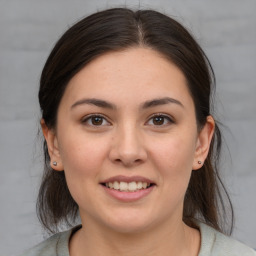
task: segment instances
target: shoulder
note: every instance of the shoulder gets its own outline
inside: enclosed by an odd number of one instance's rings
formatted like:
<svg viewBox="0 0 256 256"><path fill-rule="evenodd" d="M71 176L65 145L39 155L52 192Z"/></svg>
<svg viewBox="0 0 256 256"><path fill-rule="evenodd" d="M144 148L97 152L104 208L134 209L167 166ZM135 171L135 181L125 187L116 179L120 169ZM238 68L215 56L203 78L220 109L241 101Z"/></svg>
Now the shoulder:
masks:
<svg viewBox="0 0 256 256"><path fill-rule="evenodd" d="M75 232L80 227L76 227L72 229L70 229L70 230L58 233L52 236L46 240L31 248L26 251L21 255L19 256L57 256L55 255L69 256L69 247L68 249L69 240L73 232Z"/></svg>
<svg viewBox="0 0 256 256"><path fill-rule="evenodd" d="M256 252L251 248L229 237L202 223L198 223L200 229L201 237L201 247L200 251L199 256L204 256L208 255L213 256L242 256L240 255L247 256L256 256Z"/></svg>

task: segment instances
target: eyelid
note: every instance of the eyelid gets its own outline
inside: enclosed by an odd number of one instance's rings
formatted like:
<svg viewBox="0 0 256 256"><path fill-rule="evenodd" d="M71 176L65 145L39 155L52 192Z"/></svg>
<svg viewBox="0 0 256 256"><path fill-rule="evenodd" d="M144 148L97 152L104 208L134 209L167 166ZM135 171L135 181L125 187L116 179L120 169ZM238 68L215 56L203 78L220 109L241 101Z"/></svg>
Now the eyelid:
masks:
<svg viewBox="0 0 256 256"><path fill-rule="evenodd" d="M148 121L155 117L159 117L159 116L164 118L168 120L169 124L171 124L175 123L174 118L167 114L161 113L158 113L151 115L146 123L150 122ZM161 127L166 126L166 124L162 124L164 125L153 125L151 126Z"/></svg>
<svg viewBox="0 0 256 256"><path fill-rule="evenodd" d="M90 118L95 117L100 117L104 119L108 124L107 126L111 124L108 120L109 119L105 116L101 114L93 113L94 114L90 114L85 116L81 119L81 121L84 125ZM96 127L100 127L105 126L107 125L94 125L90 124L89 126Z"/></svg>
<svg viewBox="0 0 256 256"><path fill-rule="evenodd" d="M94 114L91 114L84 116L81 120L82 123L86 123L90 118L95 117L100 117L104 119L108 124L106 125L95 125L91 124L88 126L96 127L100 128L99 127L111 125L110 121L108 119L105 115L96 113L92 113ZM152 118L157 117L163 117L163 118L168 120L168 123L171 124L175 123L174 118L167 114L161 113L155 113L149 117L147 123L146 121L146 125ZM165 126L169 124L162 124L164 125L151 125L153 126L160 127L158 128Z"/></svg>

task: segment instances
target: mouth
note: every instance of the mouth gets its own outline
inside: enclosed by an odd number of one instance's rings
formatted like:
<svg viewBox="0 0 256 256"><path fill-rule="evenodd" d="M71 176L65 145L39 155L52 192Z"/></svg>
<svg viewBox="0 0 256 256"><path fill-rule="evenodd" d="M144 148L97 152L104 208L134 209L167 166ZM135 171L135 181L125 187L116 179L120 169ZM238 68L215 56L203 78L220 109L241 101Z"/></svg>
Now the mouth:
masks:
<svg viewBox="0 0 256 256"><path fill-rule="evenodd" d="M100 183L103 186L111 190L114 190L122 192L135 192L145 190L156 185L153 181L144 177L138 176L129 177L125 176L119 176L121 175L107 179Z"/></svg>
<svg viewBox="0 0 256 256"><path fill-rule="evenodd" d="M148 197L149 194L153 193L154 189L155 186L156 188L156 183L149 179L141 176L133 176L131 177L119 175L120 176L115 176L105 180L100 183L104 189L107 195L121 202L127 203L130 202L134 202L142 199Z"/></svg>
<svg viewBox="0 0 256 256"><path fill-rule="evenodd" d="M102 185L110 189L111 189L123 192L136 192L142 190L144 190L155 185L154 183L145 182L139 181L138 182L134 181L129 182L121 181L115 181L111 182L101 183L101 185Z"/></svg>

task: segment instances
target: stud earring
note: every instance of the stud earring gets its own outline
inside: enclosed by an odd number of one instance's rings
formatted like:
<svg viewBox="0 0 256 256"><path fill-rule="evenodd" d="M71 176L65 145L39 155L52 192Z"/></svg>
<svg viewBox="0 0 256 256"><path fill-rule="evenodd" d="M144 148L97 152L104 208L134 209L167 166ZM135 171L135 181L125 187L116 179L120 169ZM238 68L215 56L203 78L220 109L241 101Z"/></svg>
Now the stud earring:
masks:
<svg viewBox="0 0 256 256"><path fill-rule="evenodd" d="M197 161L199 162L197 163L201 165L203 163L201 161Z"/></svg>
<svg viewBox="0 0 256 256"><path fill-rule="evenodd" d="M55 166L57 166L57 162L55 161L54 160L52 164Z"/></svg>

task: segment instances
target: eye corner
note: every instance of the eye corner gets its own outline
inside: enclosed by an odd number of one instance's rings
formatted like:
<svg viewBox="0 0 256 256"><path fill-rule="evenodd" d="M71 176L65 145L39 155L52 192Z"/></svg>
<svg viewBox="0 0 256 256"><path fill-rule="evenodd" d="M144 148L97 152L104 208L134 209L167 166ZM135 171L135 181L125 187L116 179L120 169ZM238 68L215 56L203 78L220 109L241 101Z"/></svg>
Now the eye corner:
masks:
<svg viewBox="0 0 256 256"><path fill-rule="evenodd" d="M85 116L81 119L81 123L84 125L89 126L87 127L99 128L107 126L111 126L111 124L107 117L101 114L96 114L96 113L94 114L90 114ZM95 120L92 119L95 118Z"/></svg>
<svg viewBox="0 0 256 256"><path fill-rule="evenodd" d="M175 121L173 117L168 114L161 113L157 113L152 115L151 115L146 123L149 124L151 126L162 128L163 128L170 125L175 124ZM154 121L150 124L150 120L152 120L155 118L161 119L157 121L159 123L154 123Z"/></svg>

